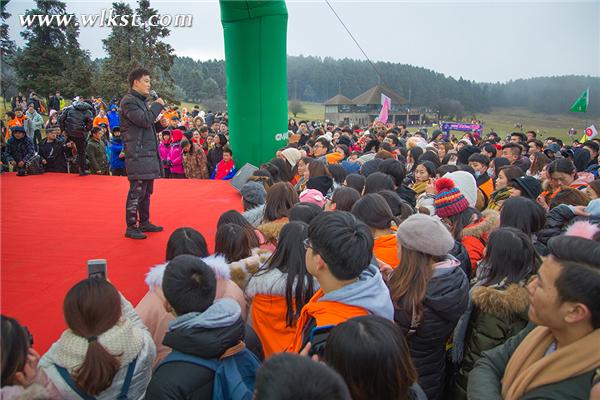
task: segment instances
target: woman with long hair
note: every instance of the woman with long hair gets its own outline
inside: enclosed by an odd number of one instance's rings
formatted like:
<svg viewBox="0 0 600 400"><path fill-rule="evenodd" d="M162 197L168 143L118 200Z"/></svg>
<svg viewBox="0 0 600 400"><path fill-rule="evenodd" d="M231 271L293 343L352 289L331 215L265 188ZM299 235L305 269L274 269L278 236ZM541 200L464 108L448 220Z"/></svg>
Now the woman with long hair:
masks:
<svg viewBox="0 0 600 400"><path fill-rule="evenodd" d="M296 321L302 308L310 299L318 287L315 280L306 270L305 255L306 251L303 242L307 237L308 225L302 222L293 221L287 224L282 228L277 247L271 256L258 271L250 279L245 290L246 295L252 303L251 316L253 327L261 340L266 358L273 353L284 351L289 345L294 336Z"/></svg>
<svg viewBox="0 0 600 400"><path fill-rule="evenodd" d="M408 339L410 351L418 373L418 381L430 400L442 399L445 380L446 344L460 317L467 310L469 286L468 278L459 266L459 261L449 255L454 246L454 239L448 230L439 219L423 214L414 214L398 226L397 236L400 265L391 274L388 284L395 311L394 319Z"/></svg>
<svg viewBox="0 0 600 400"><path fill-rule="evenodd" d="M265 204L262 222L258 229L264 236L267 242L271 243L271 251L275 248L278 236L282 228L288 221L289 213L291 209L299 200L297 194L289 182L278 182L268 189Z"/></svg>
<svg viewBox="0 0 600 400"><path fill-rule="evenodd" d="M217 279L216 298L230 297L236 300L242 309L242 318L246 319L246 301L242 291L235 283L231 281L229 267L227 263L209 255L206 241L202 234L193 228L182 227L175 230L169 238L166 248L165 263L152 267L146 275L145 281L149 289L137 306L135 310L151 334L157 350L157 354L153 364L153 368L170 353L171 349L162 343L169 324L175 317L164 309L165 298L162 289L162 279L167 264L178 255L191 255L202 258L213 270Z"/></svg>
<svg viewBox="0 0 600 400"><path fill-rule="evenodd" d="M103 279L89 278L75 284L68 292L63 303L64 318L68 327L42 358L39 364L64 399L90 398L105 399L125 398L138 399L143 397L152 374L152 363L156 355L156 350L152 337L130 304L111 283Z"/></svg>
<svg viewBox="0 0 600 400"><path fill-rule="evenodd" d="M519 167L511 165L505 165L496 170L495 191L490 196L490 200L488 204L487 209L498 211L500 211L504 202L510 197L510 189L509 184L512 180L523 176L524 172ZM497 157L495 161L500 160Z"/></svg>
<svg viewBox="0 0 600 400"><path fill-rule="evenodd" d="M526 285L528 280L537 270L541 262L528 235L512 227L502 227L492 233L486 250L486 254L479 269L481 275L470 293L471 300L470 306L455 331L453 345L454 361L461 364L452 399L466 399L466 391L468 380L468 375L483 352L500 345L523 329L528 323L527 309L529 304L529 297Z"/></svg>

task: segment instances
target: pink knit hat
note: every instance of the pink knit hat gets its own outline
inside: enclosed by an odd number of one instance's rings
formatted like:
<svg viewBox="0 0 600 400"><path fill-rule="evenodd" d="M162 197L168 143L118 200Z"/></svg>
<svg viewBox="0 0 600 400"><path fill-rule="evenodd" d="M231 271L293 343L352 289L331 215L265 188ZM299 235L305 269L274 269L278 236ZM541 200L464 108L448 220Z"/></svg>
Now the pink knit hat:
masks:
<svg viewBox="0 0 600 400"><path fill-rule="evenodd" d="M318 190L314 189L306 189L301 192L299 197L299 201L302 202L312 203L317 205L322 208L326 204L326 200L322 193Z"/></svg>

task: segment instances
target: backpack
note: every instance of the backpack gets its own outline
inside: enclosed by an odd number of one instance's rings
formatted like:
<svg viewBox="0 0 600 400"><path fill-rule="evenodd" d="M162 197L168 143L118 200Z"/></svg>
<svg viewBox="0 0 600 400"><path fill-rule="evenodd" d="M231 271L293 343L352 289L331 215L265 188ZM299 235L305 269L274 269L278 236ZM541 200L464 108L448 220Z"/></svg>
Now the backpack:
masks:
<svg viewBox="0 0 600 400"><path fill-rule="evenodd" d="M256 356L245 347L244 349L234 354L221 359L205 359L192 355L173 351L157 366L157 370L164 365L173 362L185 362L206 368L214 371L213 391L212 400L251 400L253 395L256 372L260 364Z"/></svg>
<svg viewBox="0 0 600 400"><path fill-rule="evenodd" d="M57 370L67 385L75 392L79 395L81 399L86 400L95 400L96 398L86 393L81 389L77 385L69 373L67 369L56 364L55 365ZM124 382L119 396L115 399L120 400L128 400L128 393L137 361L137 357L129 364L127 370Z"/></svg>

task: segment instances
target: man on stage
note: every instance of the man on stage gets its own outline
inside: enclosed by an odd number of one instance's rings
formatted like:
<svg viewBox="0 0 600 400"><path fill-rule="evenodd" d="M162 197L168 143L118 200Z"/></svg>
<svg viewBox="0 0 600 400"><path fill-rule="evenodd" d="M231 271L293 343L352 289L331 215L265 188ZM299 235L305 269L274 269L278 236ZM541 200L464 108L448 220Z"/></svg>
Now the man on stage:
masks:
<svg viewBox="0 0 600 400"><path fill-rule="evenodd" d="M159 97L148 107L147 100L151 87L151 81L150 72L143 68L137 68L130 72L128 79L131 90L121 99L120 108L121 130L124 141L125 164L130 185L126 205L126 220L127 228L124 236L134 239L144 239L148 236L143 232L158 232L164 229L150 223L150 197L153 191L154 179L161 177L162 167L158 152L157 132L163 129L162 125L156 121L164 106L164 101Z"/></svg>

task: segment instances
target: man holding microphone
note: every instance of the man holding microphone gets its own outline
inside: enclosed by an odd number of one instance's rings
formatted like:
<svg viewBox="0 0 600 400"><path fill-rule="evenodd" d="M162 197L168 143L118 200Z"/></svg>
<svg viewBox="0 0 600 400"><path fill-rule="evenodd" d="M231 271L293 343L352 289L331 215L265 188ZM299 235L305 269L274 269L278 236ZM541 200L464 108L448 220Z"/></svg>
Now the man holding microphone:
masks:
<svg viewBox="0 0 600 400"><path fill-rule="evenodd" d="M153 191L154 179L161 177L162 167L158 152L158 146L157 133L163 129L161 123L156 121L164 106L164 101L160 98L156 98L149 107L147 99L151 92L151 81L150 72L143 68L136 68L129 73L128 79L131 90L121 99L120 108L121 130L124 141L125 164L130 185L126 205L126 220L127 228L124 236L134 239L144 239L148 236L143 232L160 232L163 228L150 223L150 197Z"/></svg>

